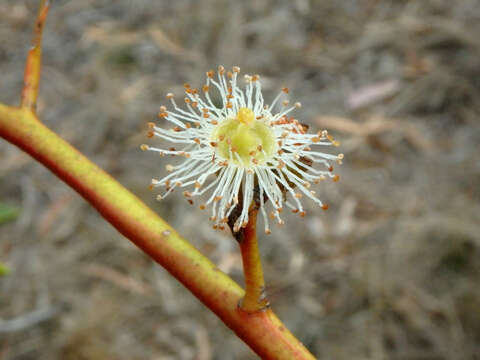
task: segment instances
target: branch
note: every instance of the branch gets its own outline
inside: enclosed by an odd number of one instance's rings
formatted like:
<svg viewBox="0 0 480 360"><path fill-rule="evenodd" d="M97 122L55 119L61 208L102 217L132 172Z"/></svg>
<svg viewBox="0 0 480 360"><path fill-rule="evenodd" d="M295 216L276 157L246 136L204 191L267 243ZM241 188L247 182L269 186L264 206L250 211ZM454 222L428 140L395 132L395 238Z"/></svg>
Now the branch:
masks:
<svg viewBox="0 0 480 360"><path fill-rule="evenodd" d="M41 40L42 31L49 5L49 1L42 1L36 24L33 46L28 55L25 73L25 85L22 95L22 107L10 107L0 104L0 136L26 152L50 170L87 200L99 213L121 233L167 270L215 314L260 356L265 359L314 359L308 351L286 328L270 309L263 311L249 314L239 308L238 304L244 295L243 289L186 241L179 234L135 196L69 144L42 124L35 115L35 107L37 96L40 70Z"/></svg>
<svg viewBox="0 0 480 360"><path fill-rule="evenodd" d="M313 359L312 355L303 346L286 328L270 309L252 314L248 314L237 306L245 292L231 279L186 241L172 228L135 196L70 145L42 124L30 110L8 107L0 104L0 136L19 147L45 166L80 194L109 222L121 233L161 265L174 276L256 352L265 359Z"/></svg>

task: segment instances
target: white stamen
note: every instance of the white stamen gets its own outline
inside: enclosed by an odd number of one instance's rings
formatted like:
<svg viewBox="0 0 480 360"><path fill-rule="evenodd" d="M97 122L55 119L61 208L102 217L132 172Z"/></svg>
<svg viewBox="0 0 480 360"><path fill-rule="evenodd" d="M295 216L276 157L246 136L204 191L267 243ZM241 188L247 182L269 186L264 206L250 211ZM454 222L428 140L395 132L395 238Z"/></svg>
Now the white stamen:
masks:
<svg viewBox="0 0 480 360"><path fill-rule="evenodd" d="M302 107L298 102L287 108L288 100L283 100L283 96L289 92L285 87L275 98L270 105L266 105L262 93L261 83L258 75L245 75L246 85L244 89L239 88L238 81L239 67L233 67L230 79L226 77L227 71L220 65L215 81L212 72L207 73L206 82L200 93L186 84L185 106L183 110L178 106L171 93L166 95L174 109L169 111L163 105L158 116L174 125L173 130L150 125L150 134L170 142L184 145L183 149L153 147L148 145L142 145L142 150L148 150L165 155L186 157L183 161L176 165L168 164L165 169L170 173L164 178L150 182L152 187L166 186L166 194L158 195L158 199L164 198L176 188L186 188L194 186L193 191L185 191L189 199L209 193L208 199L201 207L212 204L212 217L215 227L223 228L223 224L233 212L241 200L242 208L234 226L236 232L248 222L248 211L255 194L254 186L258 186L260 211L264 220L265 232L270 233L268 213L280 224L284 224L280 214L284 204L294 212L305 216L301 201L302 194L311 199L322 208L328 208L317 197L311 186L328 177L338 180L338 176L332 173L331 163L341 163L345 155L324 153L313 149L313 145L320 146L339 146L337 142L324 130L316 134L307 134L304 126L287 114ZM243 161L237 150L232 149L231 144L225 152L219 151L219 143L213 134L223 121L235 118L241 108L247 108L253 111L255 121L260 121L270 129L275 138L276 150L267 152L262 146L252 152L252 161ZM213 86L219 93L222 104L219 108L214 104L209 94L209 89ZM274 109L278 102L284 105L276 114ZM262 157L260 162L256 156Z"/></svg>

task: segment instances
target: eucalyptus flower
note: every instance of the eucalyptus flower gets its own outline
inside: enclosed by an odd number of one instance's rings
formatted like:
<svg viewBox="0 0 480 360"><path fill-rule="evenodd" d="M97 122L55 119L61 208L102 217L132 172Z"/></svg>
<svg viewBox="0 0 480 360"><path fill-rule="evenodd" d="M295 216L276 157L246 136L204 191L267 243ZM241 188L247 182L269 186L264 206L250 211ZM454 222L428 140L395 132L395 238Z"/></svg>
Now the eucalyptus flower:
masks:
<svg viewBox="0 0 480 360"><path fill-rule="evenodd" d="M289 91L285 87L270 104L265 104L259 75L244 75L245 88L238 87L240 68L235 66L228 72L220 65L217 72L211 71L206 72L206 84L199 90L185 84L184 109L178 105L172 93L166 94L172 105L171 110L161 105L158 117L171 123L173 127L168 129L149 123L149 137L155 136L173 143L179 147L159 148L143 144L141 149L157 152L162 156L175 155L184 158L179 164L166 164L167 177L152 180L151 187L164 187L165 192L157 197L160 201L176 189L184 189L183 194L192 205L194 198L204 195L205 201L198 206L203 210L210 206L212 214L210 218L214 228L223 229L235 213L233 231L237 232L248 223L248 210L252 201L256 201L263 216L266 234L270 234L269 217L280 224L284 223L280 216L285 206L301 216L306 216L301 198L308 197L324 210L329 207L317 197L312 185L328 178L338 181L339 177L333 174L332 162L342 163L343 154L330 154L319 150L323 147L339 145L325 130L315 133L307 133L308 127L289 115L294 110L302 107L298 101L291 106L288 100L282 100Z"/></svg>

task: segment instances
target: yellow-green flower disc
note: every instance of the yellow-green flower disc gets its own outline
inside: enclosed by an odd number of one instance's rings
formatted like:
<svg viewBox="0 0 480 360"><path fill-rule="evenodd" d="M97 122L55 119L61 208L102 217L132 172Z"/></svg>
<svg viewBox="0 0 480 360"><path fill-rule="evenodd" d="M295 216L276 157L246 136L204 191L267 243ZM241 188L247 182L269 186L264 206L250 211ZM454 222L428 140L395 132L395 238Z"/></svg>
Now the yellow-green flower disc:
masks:
<svg viewBox="0 0 480 360"><path fill-rule="evenodd" d="M226 159L230 159L230 151L232 150L238 154L238 157L232 154L231 161L240 166L249 167L256 164L263 164L275 153L276 149L275 135L270 126L266 125L262 119L257 120L252 110L245 108L240 108L235 118L225 119L212 134L212 141L218 142L218 154Z"/></svg>

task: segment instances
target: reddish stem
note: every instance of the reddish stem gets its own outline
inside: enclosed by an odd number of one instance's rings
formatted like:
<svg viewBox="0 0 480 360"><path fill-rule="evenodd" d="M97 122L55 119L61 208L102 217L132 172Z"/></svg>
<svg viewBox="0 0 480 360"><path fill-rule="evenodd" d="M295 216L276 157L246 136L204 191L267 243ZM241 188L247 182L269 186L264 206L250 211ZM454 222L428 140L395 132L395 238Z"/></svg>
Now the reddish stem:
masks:
<svg viewBox="0 0 480 360"><path fill-rule="evenodd" d="M246 288L246 292L241 304L241 309L249 313L252 313L266 309L269 305L265 291L265 285L257 237L256 231L256 227L258 208L253 204L249 212L249 218L247 226L243 230L243 236L241 236L239 243L242 255L244 275Z"/></svg>

